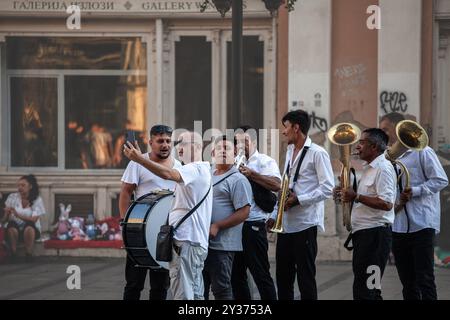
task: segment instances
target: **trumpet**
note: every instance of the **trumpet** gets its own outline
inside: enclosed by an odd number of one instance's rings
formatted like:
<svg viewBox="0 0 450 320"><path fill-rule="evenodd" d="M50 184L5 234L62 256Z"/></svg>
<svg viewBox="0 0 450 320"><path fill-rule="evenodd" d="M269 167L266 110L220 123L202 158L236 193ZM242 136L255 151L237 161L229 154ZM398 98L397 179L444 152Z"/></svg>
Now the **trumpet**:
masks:
<svg viewBox="0 0 450 320"><path fill-rule="evenodd" d="M246 160L245 151L242 149L240 149L237 156L236 156L234 165L235 165L238 170L242 164L244 165L246 164Z"/></svg>
<svg viewBox="0 0 450 320"><path fill-rule="evenodd" d="M401 168L401 174L397 177L399 182L403 174L405 177L405 189L410 189L410 174L407 168L401 161L397 160L397 158L404 154L408 149L416 151L420 151L424 149L428 144L429 140L428 136L426 132L418 123L411 120L404 120L397 123L396 128L397 142L392 145L386 152L386 158L393 163L398 164Z"/></svg>
<svg viewBox="0 0 450 320"><path fill-rule="evenodd" d="M340 176L340 182L342 189L347 189L350 185L350 156L355 154L351 152L351 145L355 143L360 139L361 131L356 125L349 123L338 123L328 130L327 136L332 143L339 146L340 156L340 161L342 164L342 170ZM342 202L343 210L343 224L349 232L351 229L351 202Z"/></svg>
<svg viewBox="0 0 450 320"><path fill-rule="evenodd" d="M277 216L276 221L274 225L270 230L271 232L278 233L282 233L283 231L282 221L284 212L285 203L288 197L290 192L289 187L289 176L286 171L283 175L281 185L281 195L278 204Z"/></svg>

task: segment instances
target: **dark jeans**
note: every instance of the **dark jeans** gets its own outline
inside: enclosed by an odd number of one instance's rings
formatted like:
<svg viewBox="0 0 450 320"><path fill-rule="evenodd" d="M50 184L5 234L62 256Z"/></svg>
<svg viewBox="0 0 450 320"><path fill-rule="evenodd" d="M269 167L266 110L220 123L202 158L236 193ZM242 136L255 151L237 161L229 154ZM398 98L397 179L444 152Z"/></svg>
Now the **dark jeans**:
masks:
<svg viewBox="0 0 450 320"><path fill-rule="evenodd" d="M302 300L317 300L317 289L315 277L316 273L315 261L317 254L317 227L312 227L303 231L294 233L278 234L276 250L276 279L278 291L278 296L279 300L294 300L294 285L295 277L297 274L297 281Z"/></svg>
<svg viewBox="0 0 450 320"><path fill-rule="evenodd" d="M210 249L208 251L208 255L205 261L203 272L204 288L205 288L204 295L205 300L209 300L209 290L212 289L215 300L232 300L233 298L231 282L231 276L234 256L235 252Z"/></svg>
<svg viewBox="0 0 450 320"><path fill-rule="evenodd" d="M406 300L437 300L437 294L434 273L434 249L435 229L428 228L412 233L393 233L393 253L395 258L395 262L400 279L403 286L403 298Z"/></svg>
<svg viewBox="0 0 450 320"><path fill-rule="evenodd" d="M354 277L353 290L353 296L354 300L382 300L381 291L380 287L372 286L377 283L381 283L381 279L383 275L391 247L392 237L391 226L385 227L379 227L357 231L352 235L353 249L353 261L352 261ZM375 266L379 268L379 272L373 270Z"/></svg>
<svg viewBox="0 0 450 320"><path fill-rule="evenodd" d="M274 283L270 273L270 266L268 258L268 245L267 234L265 228L265 222L262 220L251 222L244 222L242 232L242 237L243 251L235 254L232 273L232 285L234 298L237 300L250 300L251 296L247 276L247 268L249 269L259 291L262 300L276 300L277 297Z"/></svg>
<svg viewBox="0 0 450 320"><path fill-rule="evenodd" d="M167 291L169 287L169 274L168 270L162 269L151 269L139 267L135 267L135 265L127 254L125 273L126 285L124 289L123 300L139 300L142 289L143 290L147 273L149 271L150 287L149 300L165 300L167 295Z"/></svg>

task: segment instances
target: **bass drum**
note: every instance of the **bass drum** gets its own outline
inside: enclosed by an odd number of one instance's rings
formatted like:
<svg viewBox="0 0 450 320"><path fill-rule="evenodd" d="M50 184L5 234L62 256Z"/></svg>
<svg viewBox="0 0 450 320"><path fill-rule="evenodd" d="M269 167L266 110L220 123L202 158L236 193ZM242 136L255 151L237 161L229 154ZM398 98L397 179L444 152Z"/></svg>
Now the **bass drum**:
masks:
<svg viewBox="0 0 450 320"><path fill-rule="evenodd" d="M122 225L123 241L127 252L132 261L136 263L136 266L152 268L156 269L161 268L168 269L168 262L156 261L156 242L158 234L162 225L166 224L172 204L173 196L173 192L164 190L162 191L152 192L142 196L133 202L128 209Z"/></svg>

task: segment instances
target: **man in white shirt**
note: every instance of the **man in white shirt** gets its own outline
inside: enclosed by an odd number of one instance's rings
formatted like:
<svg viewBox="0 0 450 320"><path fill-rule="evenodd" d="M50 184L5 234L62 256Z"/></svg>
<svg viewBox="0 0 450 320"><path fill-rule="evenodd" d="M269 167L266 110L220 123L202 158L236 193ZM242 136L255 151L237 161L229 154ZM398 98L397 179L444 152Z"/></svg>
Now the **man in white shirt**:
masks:
<svg viewBox="0 0 450 320"><path fill-rule="evenodd" d="M354 300L382 300L380 284L390 251L392 238L391 227L394 221L394 206L396 194L396 176L393 166L386 158L384 154L387 147L388 137L381 129L371 128L363 131L356 148L360 158L366 162L356 192L351 188L343 190L339 187L335 188L334 194L335 198L347 202L353 202L351 221L352 231L351 237L353 244L353 271L354 275L353 296Z"/></svg>
<svg viewBox="0 0 450 320"><path fill-rule="evenodd" d="M161 178L134 161L130 161L122 177L122 186L119 198L119 209L121 218L124 218L130 203L132 196L136 199L152 191L167 189L173 191L175 187L175 182ZM147 269L142 267L136 267L130 257L127 255L125 272L126 284L123 296L123 300L139 300L141 292L144 287L147 271L149 270L150 288L149 300L165 300L169 284L169 275L167 270L163 269ZM171 144L172 128L164 125L156 125L151 128L149 144L152 152L143 154L144 157L169 168L180 168L182 164L171 156Z"/></svg>
<svg viewBox="0 0 450 320"><path fill-rule="evenodd" d="M233 295L236 300L250 300L251 296L247 276L247 269L249 269L257 287L262 300L276 300L277 297L274 283L270 273L270 264L268 258L268 242L265 224L269 214L272 213L273 209L269 212L265 212L262 208L255 203L255 195L252 200L249 216L244 223L242 230L242 238L243 252L236 252L233 263L232 278ZM243 144L245 149L245 155L248 160L246 165L239 168L241 173L246 176L252 185L253 193L256 193L254 183L272 192L278 192L280 188L281 177L279 171L276 161L267 155L258 152L257 145L256 130L249 126L242 126L236 130L235 136L238 150Z"/></svg>
<svg viewBox="0 0 450 320"><path fill-rule="evenodd" d="M276 279L278 291L278 299L283 300L294 300L294 282L296 274L302 300L317 300L317 288L315 279L316 271L315 261L317 254L317 228L324 232L324 199L331 198L334 185L334 177L329 155L323 148L313 143L308 135L311 122L308 114L302 110L296 110L288 113L283 117L282 122L284 127L283 134L287 139L288 145L284 170L289 177L289 184L290 194L285 204L285 210L282 223L283 233L278 234L276 252ZM277 216L275 212L266 224L268 229L273 227Z"/></svg>
<svg viewBox="0 0 450 320"><path fill-rule="evenodd" d="M207 254L212 208L212 201L210 163L202 161L203 139L197 132L185 132L180 135L177 147L179 157L185 165L180 168L168 168L144 157L138 148L129 143L124 148L125 155L130 159L142 165L153 173L164 179L176 181L175 195L169 217L169 225L175 225L193 208L201 201L205 199L193 214L181 224L174 234L173 258L169 263L170 288L174 300L203 300L204 290L202 271Z"/></svg>
<svg viewBox="0 0 450 320"><path fill-rule="evenodd" d="M440 191L448 185L448 178L435 152L428 146L421 151L408 150L398 158L409 170L410 176L411 189L404 189L405 181L403 177L399 184L399 195L395 210L396 214L393 227L393 237L392 248L398 273L403 286L403 296L405 300L436 300L437 296L434 273L434 244L435 236L440 230ZM391 113L381 117L380 127L389 137L389 145L394 144L398 140L395 130L397 123L404 120L404 115L397 113Z"/></svg>

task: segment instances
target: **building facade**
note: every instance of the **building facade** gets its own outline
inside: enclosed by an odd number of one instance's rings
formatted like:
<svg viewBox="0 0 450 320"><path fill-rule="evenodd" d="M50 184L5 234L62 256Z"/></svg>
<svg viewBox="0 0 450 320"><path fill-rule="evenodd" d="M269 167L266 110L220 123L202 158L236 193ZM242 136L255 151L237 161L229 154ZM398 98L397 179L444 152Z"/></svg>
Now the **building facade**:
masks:
<svg viewBox="0 0 450 320"><path fill-rule="evenodd" d="M363 128L378 126L378 118L387 112L398 111L421 123L428 130L432 147L439 152L444 165L448 165L450 128L450 66L448 48L450 33L450 0L304 0L296 2L294 11L288 13L283 6L273 18L260 0L244 0L244 107L240 111L231 104L231 25L230 12L223 19L212 6L200 13L201 0L84 0L76 1L80 9L80 29L69 29L73 12L65 12L73 1L57 0L2 0L0 4L0 191L4 196L16 190L16 181L23 174L32 173L37 176L48 213L43 222L43 230L50 230L58 217L58 203L73 204L73 215L86 216L93 212L98 220L119 214L117 207L121 175L126 164L120 152L125 130L135 130L143 147L148 139L148 130L153 124L162 123L178 128L193 128L194 121L199 121L206 140L214 133L210 128L223 130L247 123L258 129L269 129L269 136L263 136L262 150L284 163L285 142L277 134L281 118L288 110L305 109L312 115L311 137L330 151L338 175L338 150L326 140L326 131L336 122L351 121ZM347 233L341 225L340 209L331 200L326 203L326 233L320 236L319 259L349 259L349 254L341 247ZM450 230L450 221L443 216L442 234L446 237L446 225ZM443 211L449 203L447 190L443 195Z"/></svg>
<svg viewBox="0 0 450 320"><path fill-rule="evenodd" d="M437 151L448 175L450 154L448 147L450 117L448 101L450 85L447 45L450 1L446 0L375 0L318 0L297 2L293 13L280 15L280 24L289 29L285 46L289 53L285 66L287 73L285 84L280 92L288 96L279 107L279 115L288 110L280 111L286 105L290 110L299 108L307 110L312 117L311 137L315 142L324 146L330 151L337 172L339 170L338 150L326 140L326 130L338 122L353 122L363 129L377 126L379 118L389 112L400 112L408 118L419 122L427 131L430 138L430 145ZM348 233L342 228L340 208L329 202L326 217L326 232L319 247L330 252L322 252L323 256L341 259L350 257L341 244ZM450 249L450 221L445 214L450 208L450 192L448 188L441 193L442 203L442 229L439 245ZM353 162L358 168L358 161Z"/></svg>
<svg viewBox="0 0 450 320"><path fill-rule="evenodd" d="M72 204L72 214L82 216L94 213L98 220L119 214L117 206L121 175L126 164L122 155L122 147L125 130L135 130L143 147L147 143L149 127L158 123L168 124L175 128L192 128L194 120L201 121L200 129L204 132L211 128L222 130L246 123L258 128L275 127L275 69L276 65L275 22L261 1L245 1L244 56L244 110L238 110L230 104L231 71L231 16L222 19L215 9L209 6L205 12L200 12L201 1L145 1L139 0L77 1L80 11L80 29L69 29L68 24L73 12L65 12L73 1L6 1L0 2L0 73L1 92L0 189L4 197L16 190L16 181L22 174L32 173L37 176L48 213L43 222L43 230L49 230L58 217L58 203Z"/></svg>

